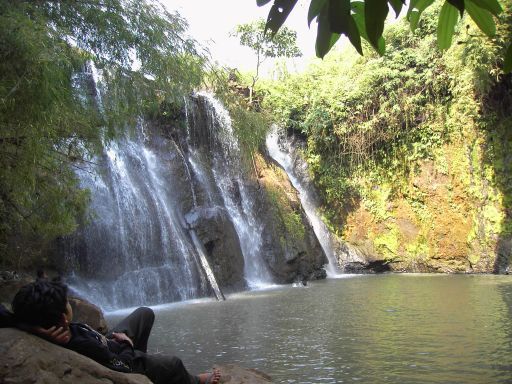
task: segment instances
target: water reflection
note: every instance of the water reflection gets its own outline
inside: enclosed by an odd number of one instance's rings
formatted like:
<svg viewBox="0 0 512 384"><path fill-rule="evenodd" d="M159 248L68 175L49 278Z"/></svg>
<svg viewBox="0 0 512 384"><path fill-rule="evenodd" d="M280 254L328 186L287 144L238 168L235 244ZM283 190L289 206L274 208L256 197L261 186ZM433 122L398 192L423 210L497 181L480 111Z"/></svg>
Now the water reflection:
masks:
<svg viewBox="0 0 512 384"><path fill-rule="evenodd" d="M386 275L380 276L365 276L311 283L307 288L282 287L268 291L250 292L229 297L226 302L199 302L159 309L151 342L153 351L178 354L193 371L201 371L216 363L232 363L259 369L271 375L276 383L337 383L358 381L368 383L512 383L512 333L510 326L512 315L512 278L505 276ZM115 321L115 316L110 315L109 321Z"/></svg>

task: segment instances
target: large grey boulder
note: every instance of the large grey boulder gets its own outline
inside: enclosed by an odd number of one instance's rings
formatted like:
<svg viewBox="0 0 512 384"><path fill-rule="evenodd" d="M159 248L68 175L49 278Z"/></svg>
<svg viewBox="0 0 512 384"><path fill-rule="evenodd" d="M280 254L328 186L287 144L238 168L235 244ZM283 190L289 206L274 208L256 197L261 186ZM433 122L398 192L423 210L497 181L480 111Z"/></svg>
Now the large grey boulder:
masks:
<svg viewBox="0 0 512 384"><path fill-rule="evenodd" d="M48 342L40 338L15 329L3 328L0 332L0 383L33 384L77 383L84 384L108 383L115 384L149 384L152 382L147 377L137 374L124 374L109 369L84 356Z"/></svg>
<svg viewBox="0 0 512 384"><path fill-rule="evenodd" d="M238 236L236 230L225 209L220 207L209 208L207 207L197 207L184 216L189 228L189 229L195 231L204 248L207 258L220 287L226 291L240 290L245 288L245 282L243 277L244 265L244 260Z"/></svg>

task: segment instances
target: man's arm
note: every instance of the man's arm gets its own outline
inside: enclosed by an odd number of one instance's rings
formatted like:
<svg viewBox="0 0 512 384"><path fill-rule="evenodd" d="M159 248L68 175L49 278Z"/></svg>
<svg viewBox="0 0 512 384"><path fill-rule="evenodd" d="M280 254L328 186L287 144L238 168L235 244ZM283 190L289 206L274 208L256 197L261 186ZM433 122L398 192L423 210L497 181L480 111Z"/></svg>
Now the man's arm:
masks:
<svg viewBox="0 0 512 384"><path fill-rule="evenodd" d="M51 328L47 329L40 327L29 327L28 331L42 337L51 342L61 345L66 345L70 341L71 337L71 333L69 329L65 329L61 327L52 326Z"/></svg>
<svg viewBox="0 0 512 384"><path fill-rule="evenodd" d="M115 353L109 350L108 346L92 338L82 338L78 339L74 338L65 346L68 348L76 352L88 357L105 366L116 371L125 372L131 372L131 362L134 355L131 346L125 346L119 353Z"/></svg>

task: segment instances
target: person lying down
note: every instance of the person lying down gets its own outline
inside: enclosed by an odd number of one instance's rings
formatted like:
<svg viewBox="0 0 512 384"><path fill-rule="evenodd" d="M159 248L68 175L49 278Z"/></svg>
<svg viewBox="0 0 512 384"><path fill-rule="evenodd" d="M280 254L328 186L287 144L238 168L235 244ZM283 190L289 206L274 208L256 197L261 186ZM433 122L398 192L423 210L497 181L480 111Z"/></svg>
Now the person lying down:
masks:
<svg viewBox="0 0 512 384"><path fill-rule="evenodd" d="M86 324L72 322L73 312L68 300L68 289L66 285L60 282L39 280L22 287L13 299L12 306L14 322L18 327L86 356L113 370L128 373L137 373L145 375L155 384L219 384L221 375L219 371L214 369L212 373L204 373L196 376L189 373L179 357L147 354L147 345L155 316L152 309L145 307L138 308L113 328L113 332L107 337L94 330Z"/></svg>

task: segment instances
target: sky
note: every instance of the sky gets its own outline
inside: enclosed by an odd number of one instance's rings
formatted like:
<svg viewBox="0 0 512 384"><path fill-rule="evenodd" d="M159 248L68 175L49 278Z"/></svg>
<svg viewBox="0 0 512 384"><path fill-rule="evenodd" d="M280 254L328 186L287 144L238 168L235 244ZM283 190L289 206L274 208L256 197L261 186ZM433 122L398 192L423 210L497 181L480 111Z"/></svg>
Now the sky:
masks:
<svg viewBox="0 0 512 384"><path fill-rule="evenodd" d="M251 22L261 18L266 19L273 1L262 7L258 7L255 0L163 0L162 2L169 11L177 10L188 22L190 35L208 48L213 59L230 68L237 68L241 71L254 71L256 62L255 54L249 48L240 46L237 38L228 36L233 31L237 25ZM316 34L316 23L312 23L310 31L307 24L307 13L310 0L299 0L284 25L297 32L297 43L303 54L303 58L296 58L288 61L288 67L290 71L303 69L310 60L315 56L314 49ZM270 72L273 64L269 58L263 69L263 74Z"/></svg>

